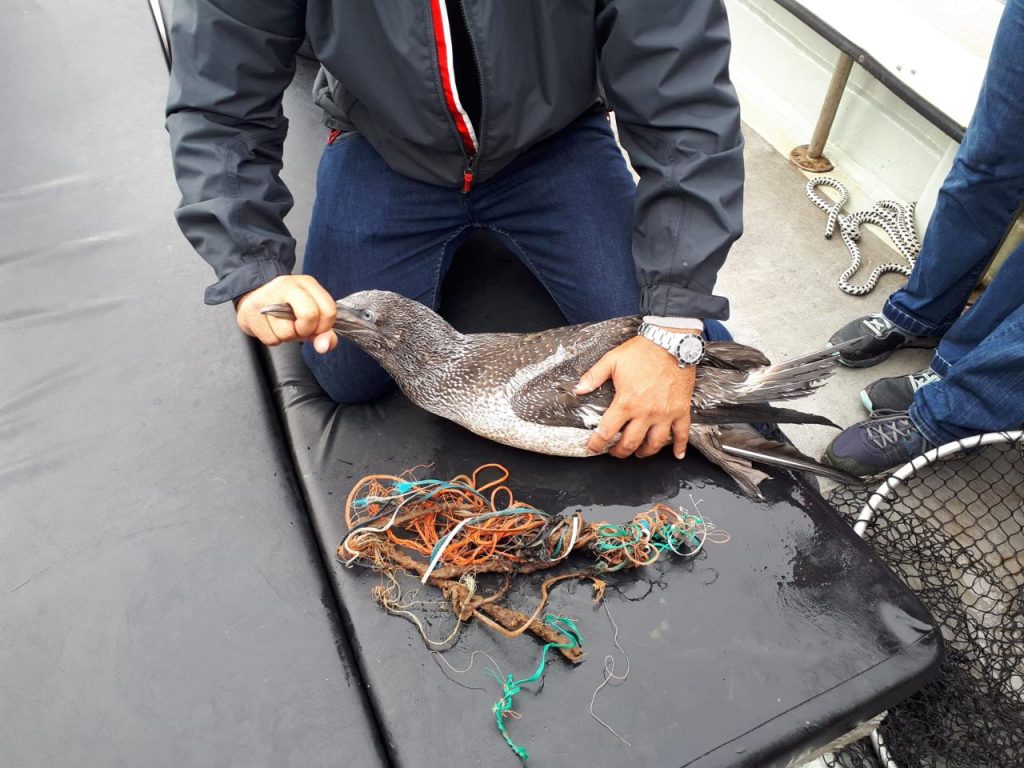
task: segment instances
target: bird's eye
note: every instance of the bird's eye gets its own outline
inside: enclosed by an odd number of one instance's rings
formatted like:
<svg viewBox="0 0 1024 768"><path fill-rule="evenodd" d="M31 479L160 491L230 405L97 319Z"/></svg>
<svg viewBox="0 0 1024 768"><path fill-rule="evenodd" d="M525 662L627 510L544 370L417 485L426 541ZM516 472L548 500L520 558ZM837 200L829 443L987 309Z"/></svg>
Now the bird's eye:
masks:
<svg viewBox="0 0 1024 768"><path fill-rule="evenodd" d="M364 320L368 322L374 322L376 319L376 314L372 310L366 309L362 311L361 315Z"/></svg>

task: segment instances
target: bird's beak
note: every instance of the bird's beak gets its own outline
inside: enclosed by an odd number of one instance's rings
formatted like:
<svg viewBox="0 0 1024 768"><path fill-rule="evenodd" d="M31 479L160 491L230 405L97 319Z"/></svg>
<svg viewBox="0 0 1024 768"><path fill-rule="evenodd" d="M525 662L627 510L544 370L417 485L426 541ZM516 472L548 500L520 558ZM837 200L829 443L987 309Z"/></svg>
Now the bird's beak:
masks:
<svg viewBox="0 0 1024 768"><path fill-rule="evenodd" d="M379 335L380 331L374 322L364 318L361 312L340 300L336 302L337 314L333 327L334 331L343 337L349 337L360 331L368 331ZM295 314L290 304L272 304L261 309L261 314L295 321Z"/></svg>
<svg viewBox="0 0 1024 768"><path fill-rule="evenodd" d="M380 332L374 322L363 317L362 312L340 300L336 302L337 316L333 327L336 332L343 336L349 336L358 331L369 331L378 336Z"/></svg>

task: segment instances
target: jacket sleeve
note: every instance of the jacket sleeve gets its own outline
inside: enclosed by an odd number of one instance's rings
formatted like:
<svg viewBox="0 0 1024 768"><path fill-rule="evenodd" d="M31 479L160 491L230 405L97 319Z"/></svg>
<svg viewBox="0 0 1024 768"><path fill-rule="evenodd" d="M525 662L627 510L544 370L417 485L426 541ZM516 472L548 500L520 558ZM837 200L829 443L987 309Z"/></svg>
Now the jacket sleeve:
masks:
<svg viewBox="0 0 1024 768"><path fill-rule="evenodd" d="M599 67L603 88L616 117L620 140L640 178L635 211L633 246L643 314L721 319L728 318L728 300L711 294L730 245L742 234L743 150L738 101L728 73L730 39L726 13L721 0L607 0L599 4L597 23Z"/></svg>
<svg viewBox="0 0 1024 768"><path fill-rule="evenodd" d="M166 125L170 136L174 169L182 197L176 215L179 226L196 251L213 267L218 280L206 290L206 304L223 303L292 270L295 260L295 242L282 221L292 206L293 198L279 176L287 124L282 108L282 95L294 74L296 52L304 38L304 3L287 0L176 0L170 31L172 66Z"/></svg>

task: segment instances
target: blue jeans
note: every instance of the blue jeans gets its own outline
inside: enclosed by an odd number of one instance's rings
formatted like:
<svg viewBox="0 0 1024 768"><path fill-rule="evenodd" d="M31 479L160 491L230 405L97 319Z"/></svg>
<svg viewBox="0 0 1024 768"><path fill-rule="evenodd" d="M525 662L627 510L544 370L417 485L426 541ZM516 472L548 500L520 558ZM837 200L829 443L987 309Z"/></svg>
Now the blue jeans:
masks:
<svg viewBox="0 0 1024 768"><path fill-rule="evenodd" d="M889 296L882 313L896 326L915 335L943 336L930 367L944 379L918 390L909 416L930 442L939 444L982 432L1012 429L1024 424L1024 244L1015 249L979 301L961 316L969 295L988 265L1024 196L1024 0L1007 0L995 40L977 107L950 172L943 185L927 229L920 256L906 287Z"/></svg>
<svg viewBox="0 0 1024 768"><path fill-rule="evenodd" d="M640 298L631 252L635 186L604 115L595 113L579 119L557 135L530 148L494 178L473 187L469 194L413 180L391 170L362 136L349 133L325 148L318 171L316 196L303 267L336 298L370 288L395 291L438 310L441 285L457 249L473 230L483 230L506 245L536 276L571 324L638 314ZM302 356L326 392L338 403L359 403L374 400L394 387L390 377L369 356L344 339L335 351L322 356L305 343ZM729 338L722 324L709 320L707 334L714 340Z"/></svg>

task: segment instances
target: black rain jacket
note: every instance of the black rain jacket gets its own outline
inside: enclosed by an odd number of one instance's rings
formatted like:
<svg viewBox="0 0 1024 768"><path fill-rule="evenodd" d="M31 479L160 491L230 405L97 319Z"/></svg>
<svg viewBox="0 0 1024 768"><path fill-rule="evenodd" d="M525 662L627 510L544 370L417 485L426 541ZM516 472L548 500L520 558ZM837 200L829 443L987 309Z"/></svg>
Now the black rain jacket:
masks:
<svg viewBox="0 0 1024 768"><path fill-rule="evenodd" d="M175 173L183 197L176 215L185 236L214 269L219 280L206 290L206 303L226 302L293 269L296 244L282 221L293 201L279 174L287 126L281 96L294 75L296 52L307 35L322 67L314 95L330 128L359 131L395 171L425 182L460 188L486 181L531 145L557 132L600 101L615 111L620 139L640 177L636 204L633 249L644 314L726 319L729 302L712 293L718 270L742 228L743 161L738 102L728 74L730 38L723 0L175 0L170 34L173 65L167 114ZM476 130L460 110L451 70L444 2L461 2L479 78L482 113Z"/></svg>

